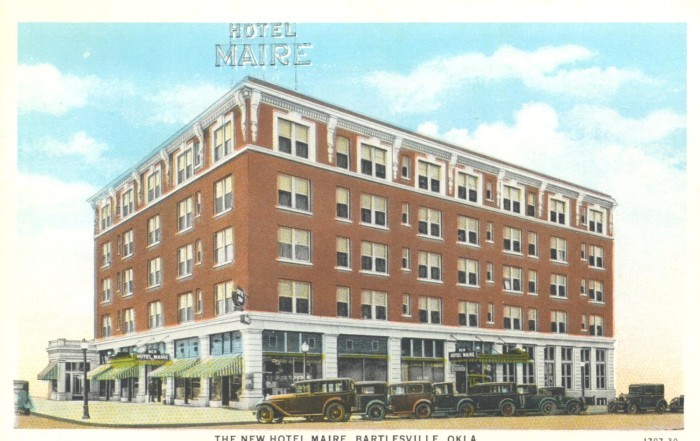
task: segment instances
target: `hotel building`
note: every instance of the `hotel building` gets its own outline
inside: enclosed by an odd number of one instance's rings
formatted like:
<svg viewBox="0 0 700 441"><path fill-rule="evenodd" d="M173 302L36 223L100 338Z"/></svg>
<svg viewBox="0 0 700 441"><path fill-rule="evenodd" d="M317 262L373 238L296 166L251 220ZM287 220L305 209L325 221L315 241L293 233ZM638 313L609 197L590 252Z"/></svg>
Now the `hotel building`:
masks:
<svg viewBox="0 0 700 441"><path fill-rule="evenodd" d="M283 393L298 379L341 376L362 380L413 380L454 381L461 392L477 381L509 381L540 386L561 386L599 405L614 397L613 198L606 194L389 124L248 76L176 134L90 199L95 215L95 315L90 378L93 398L250 408L267 393ZM56 398L71 399L60 362L51 379Z"/></svg>

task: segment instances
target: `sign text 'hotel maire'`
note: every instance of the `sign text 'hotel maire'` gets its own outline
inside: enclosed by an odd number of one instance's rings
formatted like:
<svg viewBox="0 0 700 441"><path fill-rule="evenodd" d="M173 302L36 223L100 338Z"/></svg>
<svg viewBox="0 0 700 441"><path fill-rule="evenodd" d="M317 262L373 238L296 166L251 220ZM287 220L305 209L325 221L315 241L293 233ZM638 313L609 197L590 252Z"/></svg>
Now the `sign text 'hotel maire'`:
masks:
<svg viewBox="0 0 700 441"><path fill-rule="evenodd" d="M311 61L308 57L307 50L312 48L312 43L296 43L297 35L293 23L229 23L229 37L230 41L228 45L216 44L216 66L247 67L270 66L311 66Z"/></svg>

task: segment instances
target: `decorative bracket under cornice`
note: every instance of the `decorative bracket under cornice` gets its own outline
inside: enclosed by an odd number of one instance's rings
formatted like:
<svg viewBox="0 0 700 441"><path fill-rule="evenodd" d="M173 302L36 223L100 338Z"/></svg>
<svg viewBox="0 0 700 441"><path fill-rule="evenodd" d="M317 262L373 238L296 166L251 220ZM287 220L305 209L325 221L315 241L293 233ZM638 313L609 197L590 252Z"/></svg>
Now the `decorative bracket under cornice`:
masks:
<svg viewBox="0 0 700 441"><path fill-rule="evenodd" d="M142 202L141 186L141 182L140 177L137 171L133 171L135 172L132 172L131 177L136 181L136 185L137 199L139 204L143 203Z"/></svg>
<svg viewBox="0 0 700 441"><path fill-rule="evenodd" d="M396 180L397 178L399 166L399 156L401 148L403 142L403 138L397 137L394 139L392 153L393 153L392 162L392 169L393 179Z"/></svg>
<svg viewBox="0 0 700 441"><path fill-rule="evenodd" d="M199 142L202 147L204 146L204 141L203 137L204 137L203 129L201 125L201 122L197 122L194 127L194 131L195 135L198 139Z"/></svg>
<svg viewBox="0 0 700 441"><path fill-rule="evenodd" d="M327 150L328 154L328 159L329 163L333 164L334 146L335 135L335 131L338 120L336 116L330 116L327 125L327 144L328 146Z"/></svg>
<svg viewBox="0 0 700 441"><path fill-rule="evenodd" d="M497 193L496 197L497 207L502 207L502 191L503 181L506 174L506 170L505 169L501 169L498 174L497 187L496 191Z"/></svg>
<svg viewBox="0 0 700 441"><path fill-rule="evenodd" d="M454 173L456 162L457 164L458 155L456 154L452 154L450 158L448 172L448 184L449 192L450 194L454 194L454 177L455 173Z"/></svg>
<svg viewBox="0 0 700 441"><path fill-rule="evenodd" d="M246 105L243 90L239 90L236 94L235 97L238 108L239 107L241 115L241 119L240 123L241 127L241 131L243 135L243 140L247 142L247 116Z"/></svg>
<svg viewBox="0 0 700 441"><path fill-rule="evenodd" d="M170 167L169 158L165 150L160 150L160 155L165 164L166 172L166 181L169 185L171 181Z"/></svg>
<svg viewBox="0 0 700 441"><path fill-rule="evenodd" d="M544 196L547 185L546 181L542 181L542 182L539 189L538 196L538 217L541 218L543 214L544 204Z"/></svg>
<svg viewBox="0 0 700 441"><path fill-rule="evenodd" d="M260 90L253 90L251 97L251 135L253 143L257 142L258 128L259 106L262 96Z"/></svg>

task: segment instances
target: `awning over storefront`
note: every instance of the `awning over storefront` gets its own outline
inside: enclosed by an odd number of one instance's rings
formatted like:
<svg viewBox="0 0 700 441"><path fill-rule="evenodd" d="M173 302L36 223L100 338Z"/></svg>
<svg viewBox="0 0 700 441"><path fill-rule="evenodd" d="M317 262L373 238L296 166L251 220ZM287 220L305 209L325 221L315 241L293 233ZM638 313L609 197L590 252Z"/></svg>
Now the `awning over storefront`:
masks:
<svg viewBox="0 0 700 441"><path fill-rule="evenodd" d="M233 356L212 356L205 359L180 374L181 377L192 378L207 378L223 376L240 375L242 374L242 359L240 355Z"/></svg>
<svg viewBox="0 0 700 441"><path fill-rule="evenodd" d="M191 368L201 360L198 359L176 359L170 361L164 365L151 372L149 375L151 377L180 377L183 372Z"/></svg>
<svg viewBox="0 0 700 441"><path fill-rule="evenodd" d="M58 362L50 362L37 376L37 380L58 380Z"/></svg>
<svg viewBox="0 0 700 441"><path fill-rule="evenodd" d="M138 377L138 365L133 365L130 366L113 367L102 374L99 377L100 380L120 380L133 377Z"/></svg>
<svg viewBox="0 0 700 441"><path fill-rule="evenodd" d="M448 355L451 362L467 362L490 363L502 363L507 364L528 363L530 359L527 353L496 354L489 354L467 355L466 353L458 352L453 352Z"/></svg>
<svg viewBox="0 0 700 441"><path fill-rule="evenodd" d="M107 371L112 367L108 364L103 364L88 372L87 375L88 379L93 380L100 380L103 378L99 378Z"/></svg>

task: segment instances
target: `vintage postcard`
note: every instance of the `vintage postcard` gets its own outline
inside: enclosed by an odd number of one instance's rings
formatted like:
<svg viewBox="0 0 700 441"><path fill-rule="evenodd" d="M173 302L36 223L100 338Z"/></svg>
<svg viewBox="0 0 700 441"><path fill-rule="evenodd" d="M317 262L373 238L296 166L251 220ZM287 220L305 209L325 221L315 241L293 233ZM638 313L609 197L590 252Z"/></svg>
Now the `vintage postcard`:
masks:
<svg viewBox="0 0 700 441"><path fill-rule="evenodd" d="M274 15L212 5L214 17L189 5L181 16L93 12L77 19L22 10L12 28L14 59L6 59L15 132L4 149L12 168L2 190L18 216L2 262L12 284L11 367L15 411L6 428L9 439L107 436L235 441L472 441L510 438L688 440L693 422L684 413L693 378L685 323L693 318L687 298L694 258L688 210L693 197L688 137L689 25L682 6L660 19L579 22L566 15L558 20L473 18L452 1L428 20L413 14L373 17L377 5L344 3L353 16L322 15L312 21L278 1Z"/></svg>

